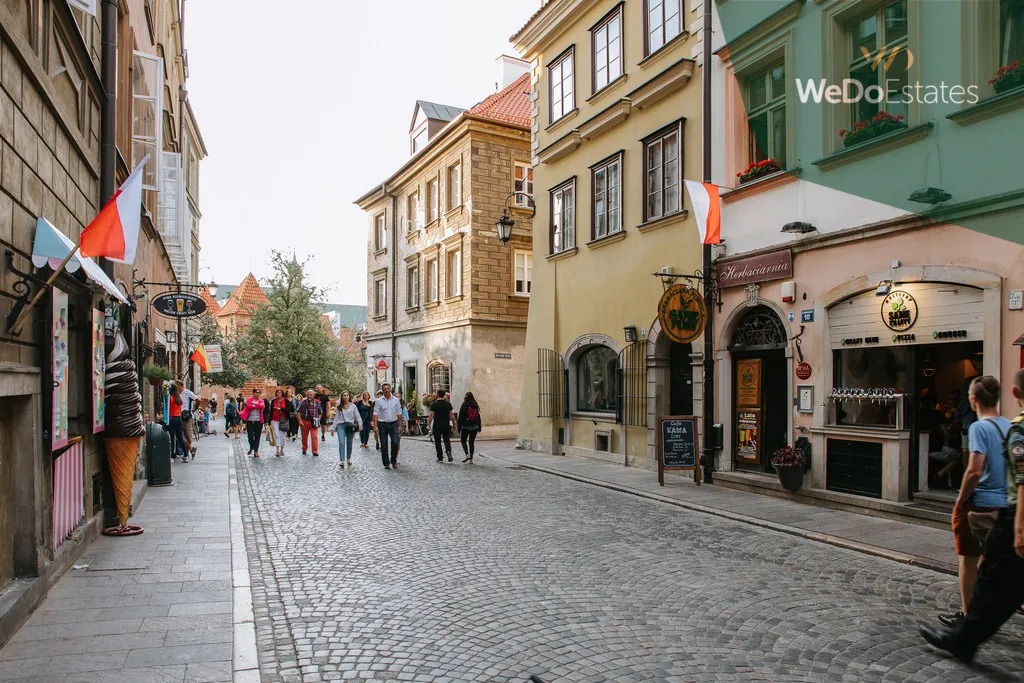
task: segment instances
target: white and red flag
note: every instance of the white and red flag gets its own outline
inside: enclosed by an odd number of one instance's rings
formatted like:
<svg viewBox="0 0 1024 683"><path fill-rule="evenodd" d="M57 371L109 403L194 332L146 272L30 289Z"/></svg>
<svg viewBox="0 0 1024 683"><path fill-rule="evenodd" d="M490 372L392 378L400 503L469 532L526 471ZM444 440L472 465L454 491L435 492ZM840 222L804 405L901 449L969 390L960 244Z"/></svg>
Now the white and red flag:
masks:
<svg viewBox="0 0 1024 683"><path fill-rule="evenodd" d="M142 172L150 156L147 155L93 220L83 231L80 238L79 251L83 256L94 257L105 257L111 260L129 264L133 263L136 253L140 228L143 185Z"/></svg>
<svg viewBox="0 0 1024 683"><path fill-rule="evenodd" d="M720 229L720 202L719 189L717 185L695 181L684 180L688 192L690 197L702 244L708 245L719 244L721 240Z"/></svg>

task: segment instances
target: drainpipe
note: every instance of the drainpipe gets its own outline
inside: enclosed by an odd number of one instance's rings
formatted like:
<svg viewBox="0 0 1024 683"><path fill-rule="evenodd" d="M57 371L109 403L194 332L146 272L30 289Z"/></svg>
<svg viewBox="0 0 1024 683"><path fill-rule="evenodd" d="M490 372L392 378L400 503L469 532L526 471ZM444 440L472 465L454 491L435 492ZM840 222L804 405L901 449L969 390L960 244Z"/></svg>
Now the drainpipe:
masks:
<svg viewBox="0 0 1024 683"><path fill-rule="evenodd" d="M704 342L703 359L704 370L703 385L703 415L704 447L702 457L704 481L709 484L713 484L714 456L715 450L711 443L715 412L713 331L714 311L714 292L711 279L712 263L711 245L703 245L702 268L707 317L704 332ZM703 124L703 182L708 183L712 182L712 138L711 134L712 116L711 98L712 92L712 0L703 0L703 24L702 28L703 54L702 79L703 93L702 112Z"/></svg>
<svg viewBox="0 0 1024 683"><path fill-rule="evenodd" d="M102 24L101 59L101 77L104 94L101 118L100 202L103 206L113 195L116 188L116 101L115 96L117 77L117 49L116 44L118 24L118 0L102 0L101 20ZM103 258L103 266L108 275L112 275L112 267L107 260Z"/></svg>
<svg viewBox="0 0 1024 683"><path fill-rule="evenodd" d="M396 337L397 327L397 247L398 243L397 204L398 197L389 191L385 182L380 188L385 197L391 197L391 226L392 230L391 249L391 276L390 280L391 316L391 359L392 391L394 391L396 378L397 352L397 341Z"/></svg>

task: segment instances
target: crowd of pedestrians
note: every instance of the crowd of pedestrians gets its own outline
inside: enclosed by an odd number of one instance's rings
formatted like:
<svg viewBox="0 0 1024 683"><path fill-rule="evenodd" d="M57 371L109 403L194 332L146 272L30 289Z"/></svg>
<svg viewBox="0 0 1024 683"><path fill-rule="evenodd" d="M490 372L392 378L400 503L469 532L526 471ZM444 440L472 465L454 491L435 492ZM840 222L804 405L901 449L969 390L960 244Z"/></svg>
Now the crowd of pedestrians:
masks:
<svg viewBox="0 0 1024 683"><path fill-rule="evenodd" d="M272 399L263 399L261 389L254 388L250 397L226 395L224 401L225 437L239 439L244 429L248 440L248 454L259 459L261 442L265 439L275 448L275 456L283 457L286 440L301 440L302 455L320 456L320 446L333 434L338 438L339 467L351 466L357 434L360 448L369 448L371 434L384 469L398 469L402 435L409 435L410 412L407 403L393 392L390 384L384 383L374 399L367 390L353 400L349 392L343 391L335 405L328 391L320 384L294 396L286 389L276 389ZM464 454L463 462L473 464L476 437L482 430L480 406L471 392L467 392L457 412L445 391L440 389L429 406L427 432L436 449L438 462L452 461L451 435L454 430L459 434ZM181 426L178 412L172 407L169 429L175 434Z"/></svg>

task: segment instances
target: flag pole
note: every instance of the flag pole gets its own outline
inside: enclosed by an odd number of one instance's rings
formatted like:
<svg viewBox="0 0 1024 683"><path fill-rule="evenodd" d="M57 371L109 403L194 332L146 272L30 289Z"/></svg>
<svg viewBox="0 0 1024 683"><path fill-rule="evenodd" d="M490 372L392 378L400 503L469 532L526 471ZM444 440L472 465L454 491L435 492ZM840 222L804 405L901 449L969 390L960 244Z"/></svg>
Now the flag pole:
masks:
<svg viewBox="0 0 1024 683"><path fill-rule="evenodd" d="M715 369L713 336L714 330L714 295L712 249L711 244L702 244L702 265L703 285L707 314L703 338L703 360L702 399L704 448L702 453L703 477L706 483L713 484L714 459L715 451L712 438L715 422L715 396L714 385ZM702 103L703 137L702 154L703 182L711 184L712 180L712 42L713 0L703 0L702 49Z"/></svg>
<svg viewBox="0 0 1024 683"><path fill-rule="evenodd" d="M69 253L55 270L46 282L44 286L40 287L38 291L22 310L10 328L10 332L15 335L19 333L24 319L39 300L47 289L51 286L69 262L79 250L79 246L77 244Z"/></svg>

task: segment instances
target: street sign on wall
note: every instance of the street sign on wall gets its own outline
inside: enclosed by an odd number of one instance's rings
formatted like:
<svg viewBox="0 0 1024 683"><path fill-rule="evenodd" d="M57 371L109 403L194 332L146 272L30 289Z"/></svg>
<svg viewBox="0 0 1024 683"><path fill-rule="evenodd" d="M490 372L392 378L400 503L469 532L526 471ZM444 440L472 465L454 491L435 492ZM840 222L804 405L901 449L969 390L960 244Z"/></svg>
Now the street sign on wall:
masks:
<svg viewBox="0 0 1024 683"><path fill-rule="evenodd" d="M161 315L174 318L186 318L199 316L206 311L206 303L198 296L187 293L168 292L155 297L152 304L155 311Z"/></svg>

